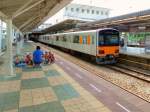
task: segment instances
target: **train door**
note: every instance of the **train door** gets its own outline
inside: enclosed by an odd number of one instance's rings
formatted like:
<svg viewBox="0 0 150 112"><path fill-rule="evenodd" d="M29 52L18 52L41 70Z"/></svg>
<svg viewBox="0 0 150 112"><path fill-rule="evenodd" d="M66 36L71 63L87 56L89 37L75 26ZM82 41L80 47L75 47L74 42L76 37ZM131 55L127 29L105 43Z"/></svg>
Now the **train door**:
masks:
<svg viewBox="0 0 150 112"><path fill-rule="evenodd" d="M90 37L89 47L90 45L90 54L95 56L96 49L95 44L96 46L96 42L95 38L96 40L96 35L93 33L91 33L89 39Z"/></svg>

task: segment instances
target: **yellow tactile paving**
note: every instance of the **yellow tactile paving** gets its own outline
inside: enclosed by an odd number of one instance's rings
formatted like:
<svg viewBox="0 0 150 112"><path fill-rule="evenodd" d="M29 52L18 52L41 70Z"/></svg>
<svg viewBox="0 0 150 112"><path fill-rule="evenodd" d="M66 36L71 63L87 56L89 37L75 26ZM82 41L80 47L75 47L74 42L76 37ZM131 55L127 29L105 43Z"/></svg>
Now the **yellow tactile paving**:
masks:
<svg viewBox="0 0 150 112"><path fill-rule="evenodd" d="M23 72L22 79L21 77L22 80L27 79L37 78L41 78L44 77L44 72L42 71L35 71L33 72Z"/></svg>
<svg viewBox="0 0 150 112"><path fill-rule="evenodd" d="M50 84L50 85L54 86L64 84L68 82L61 76L52 76L54 77L49 77L48 80Z"/></svg>
<svg viewBox="0 0 150 112"><path fill-rule="evenodd" d="M15 80L17 81L10 81L0 82L0 93L13 92L21 90L20 89L20 80Z"/></svg>
<svg viewBox="0 0 150 112"><path fill-rule="evenodd" d="M59 67L56 65L53 67L58 70L57 71L61 73L61 74L64 78L65 79L77 90L80 95L82 100L78 101L78 102L77 106L78 104L83 106L81 106L82 108L76 109L74 108L78 108L73 106L73 107L70 106L69 108L67 105L66 110L66 112L112 112L99 101L87 91L83 88L74 80L66 73ZM68 102L62 102L63 106L64 105L68 104ZM85 103L80 103L80 101L82 102L83 101L87 102ZM75 102L74 100L73 103ZM91 108L88 108L89 107Z"/></svg>

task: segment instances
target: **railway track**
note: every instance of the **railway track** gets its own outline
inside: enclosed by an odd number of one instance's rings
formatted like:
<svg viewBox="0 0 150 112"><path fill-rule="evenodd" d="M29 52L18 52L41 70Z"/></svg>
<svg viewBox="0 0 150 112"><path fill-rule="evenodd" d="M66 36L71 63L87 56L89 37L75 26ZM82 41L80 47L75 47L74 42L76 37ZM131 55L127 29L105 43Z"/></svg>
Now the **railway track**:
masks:
<svg viewBox="0 0 150 112"><path fill-rule="evenodd" d="M142 72L142 71L135 70L130 68L129 66L129 68L119 65L120 66L116 65L112 65L114 66L108 65L106 66L109 68L117 71L128 75L136 78L147 82L150 83L150 74Z"/></svg>
<svg viewBox="0 0 150 112"><path fill-rule="evenodd" d="M55 49L54 49L42 44L40 44L41 46L54 52L58 58L60 58L62 57L72 62L86 70L108 81L133 94L148 102L150 102L150 77L146 76L145 75L138 72L133 71L131 70L127 72L127 69L115 66L108 66L110 65L103 66L95 65L86 61L84 61L75 57L71 56L68 54L66 54Z"/></svg>

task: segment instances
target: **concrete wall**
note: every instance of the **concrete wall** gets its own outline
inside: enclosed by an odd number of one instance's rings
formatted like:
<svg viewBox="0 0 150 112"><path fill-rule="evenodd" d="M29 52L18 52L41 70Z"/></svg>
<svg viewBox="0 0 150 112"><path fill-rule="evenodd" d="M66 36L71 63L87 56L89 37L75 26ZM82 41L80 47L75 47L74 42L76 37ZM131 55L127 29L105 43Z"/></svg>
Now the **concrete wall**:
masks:
<svg viewBox="0 0 150 112"><path fill-rule="evenodd" d="M98 20L106 18L110 17L109 16L109 9L105 8L98 7L85 5L75 4L69 4L69 5L65 7L64 12L64 16L69 17L73 17L77 18L91 20L89 19L94 20Z"/></svg>

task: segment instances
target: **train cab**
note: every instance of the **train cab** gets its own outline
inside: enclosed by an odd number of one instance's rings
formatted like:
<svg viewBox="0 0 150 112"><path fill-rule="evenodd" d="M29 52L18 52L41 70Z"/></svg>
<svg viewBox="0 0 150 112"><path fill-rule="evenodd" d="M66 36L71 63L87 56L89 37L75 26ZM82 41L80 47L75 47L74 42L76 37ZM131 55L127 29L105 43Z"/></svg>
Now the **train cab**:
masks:
<svg viewBox="0 0 150 112"><path fill-rule="evenodd" d="M111 64L116 63L116 59L119 55L119 31L118 31L114 29L104 29L106 30L101 30L97 32L97 49L96 62L100 64Z"/></svg>

